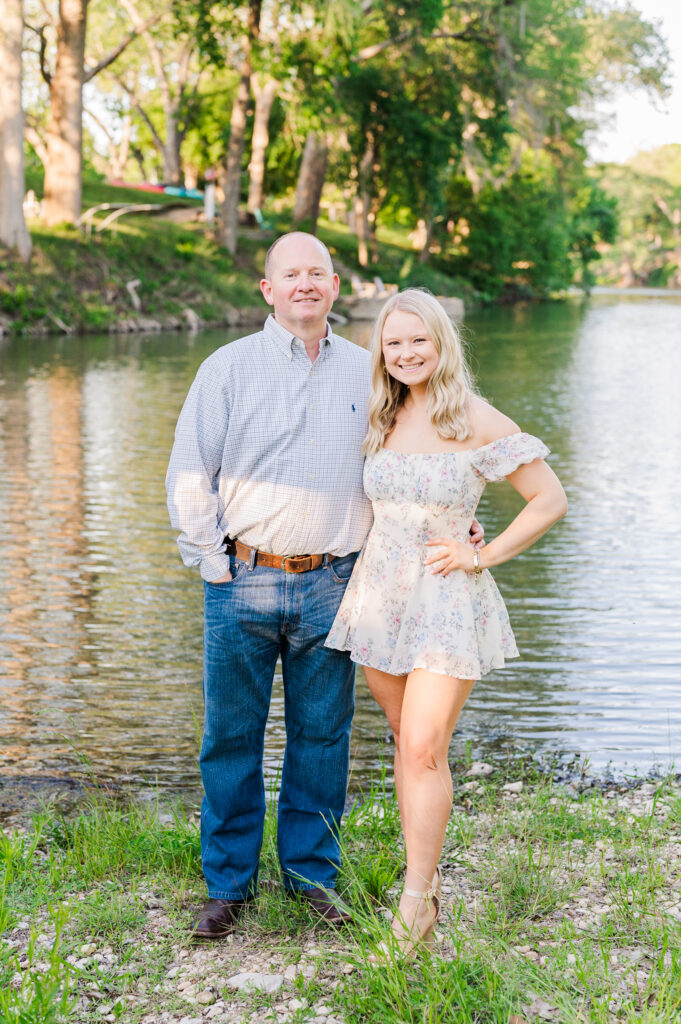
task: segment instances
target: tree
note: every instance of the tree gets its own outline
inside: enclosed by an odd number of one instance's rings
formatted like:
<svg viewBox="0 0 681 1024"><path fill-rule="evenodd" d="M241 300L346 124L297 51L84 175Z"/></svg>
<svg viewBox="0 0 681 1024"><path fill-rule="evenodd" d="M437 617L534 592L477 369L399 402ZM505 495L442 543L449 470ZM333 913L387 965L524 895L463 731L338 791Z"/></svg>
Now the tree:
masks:
<svg viewBox="0 0 681 1024"><path fill-rule="evenodd" d="M51 21L46 4L40 5L37 15L43 18L43 23L30 25L39 42L38 54L41 74L49 90L49 117L44 149L37 148L37 152L44 157L45 175L43 209L43 218L46 224L76 223L81 215L83 86L117 59L135 37L136 28L129 32L112 49L93 64L85 67L85 50L87 17L90 0L59 0L56 25ZM47 52L49 43L48 36L56 27L56 48L53 70L49 66Z"/></svg>
<svg viewBox="0 0 681 1024"><path fill-rule="evenodd" d="M296 190L294 207L292 217L292 225L303 228L311 233L315 233L318 219L322 191L325 180L328 160L329 146L326 136L310 130L305 142Z"/></svg>
<svg viewBox="0 0 681 1024"><path fill-rule="evenodd" d="M152 142L162 160L164 182L175 185L182 184L182 172L180 150L187 126L183 117L190 93L195 94L199 84L200 69L192 66L192 58L196 48L196 43L190 32L180 32L171 21L169 9L156 25L151 24L149 15L145 18L140 6L135 0L120 0L136 32L144 41L151 67L147 68L137 55L124 71L116 70L115 77L128 95L131 106L143 120L151 135ZM159 91L163 128L149 109L149 98ZM155 85L155 89L150 88L150 81Z"/></svg>
<svg viewBox="0 0 681 1024"><path fill-rule="evenodd" d="M235 254L237 249L238 207L241 191L242 160L244 151L248 109L250 100L250 87L253 70L253 51L258 41L260 30L261 0L249 0L246 16L246 24L241 40L241 60L239 70L239 81L231 112L229 140L223 180L224 199L222 206L219 230L219 240L231 254Z"/></svg>
<svg viewBox="0 0 681 1024"><path fill-rule="evenodd" d="M615 239L617 231L617 201L611 197L592 179L586 179L582 187L575 190L570 204L573 214L571 230L572 240L572 251L578 259L581 271L579 283L584 291L588 293L596 281L589 264L601 258L600 247L604 244L611 244Z"/></svg>
<svg viewBox="0 0 681 1024"><path fill-rule="evenodd" d="M46 72L49 87L51 112L47 140L43 209L43 219L47 225L77 222L81 212L82 172L82 90L84 79L84 64L87 6L89 0L59 0L56 61L53 73Z"/></svg>
<svg viewBox="0 0 681 1024"><path fill-rule="evenodd" d="M639 154L624 164L598 165L591 173L612 202L616 202L620 232L610 245L598 247L603 258L603 278L624 287L643 284L659 286L681 283L681 145L669 145Z"/></svg>
<svg viewBox="0 0 681 1024"><path fill-rule="evenodd" d="M0 26L0 95L2 99L0 106L0 242L12 249L16 249L21 259L28 260L31 250L31 241L24 219L22 206L24 195L23 119L21 92L23 18L22 11L22 0L7 0Z"/></svg>
<svg viewBox="0 0 681 1024"><path fill-rule="evenodd" d="M249 186L247 206L248 213L252 216L263 206L263 192L266 164L266 155L269 142L269 120L279 84L276 79L268 75L261 76L255 72L251 79L251 86L255 100L251 152L249 167Z"/></svg>

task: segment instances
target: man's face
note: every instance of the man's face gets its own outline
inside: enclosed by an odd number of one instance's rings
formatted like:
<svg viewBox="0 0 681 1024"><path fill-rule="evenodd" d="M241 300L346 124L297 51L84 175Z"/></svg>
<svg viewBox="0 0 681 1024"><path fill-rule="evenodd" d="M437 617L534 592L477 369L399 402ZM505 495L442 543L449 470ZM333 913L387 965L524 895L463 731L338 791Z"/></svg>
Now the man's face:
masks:
<svg viewBox="0 0 681 1024"><path fill-rule="evenodd" d="M338 295L339 285L338 275L332 272L326 252L313 238L298 236L281 240L272 254L272 267L270 279L261 280L261 291L267 303L273 307L276 320L293 334L307 333L311 330L319 330L321 338L325 329L327 315Z"/></svg>

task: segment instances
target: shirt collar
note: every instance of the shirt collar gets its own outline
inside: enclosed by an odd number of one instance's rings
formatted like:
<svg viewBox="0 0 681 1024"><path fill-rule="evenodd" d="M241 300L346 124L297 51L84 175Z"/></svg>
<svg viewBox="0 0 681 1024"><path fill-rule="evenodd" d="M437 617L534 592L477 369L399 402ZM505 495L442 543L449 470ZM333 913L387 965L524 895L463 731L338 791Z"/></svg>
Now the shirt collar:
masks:
<svg viewBox="0 0 681 1024"><path fill-rule="evenodd" d="M296 335L292 333L278 323L271 313L267 319L264 326L264 332L266 336L272 339L280 350L290 359L292 358L292 348L294 340L299 340ZM332 329L327 321L326 332L320 343L320 348L328 347L332 344L334 339Z"/></svg>

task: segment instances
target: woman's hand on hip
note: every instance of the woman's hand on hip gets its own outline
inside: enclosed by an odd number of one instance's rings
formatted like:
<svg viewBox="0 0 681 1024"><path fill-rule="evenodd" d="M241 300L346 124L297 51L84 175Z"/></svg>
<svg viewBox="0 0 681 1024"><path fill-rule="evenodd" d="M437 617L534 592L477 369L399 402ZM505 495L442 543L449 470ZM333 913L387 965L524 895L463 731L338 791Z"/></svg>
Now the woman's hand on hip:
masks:
<svg viewBox="0 0 681 1024"><path fill-rule="evenodd" d="M440 549L425 560L424 564L432 574L439 574L445 576L454 570L474 571L473 548L470 544L465 544L449 538L437 538L427 542L427 547L436 547Z"/></svg>
<svg viewBox="0 0 681 1024"><path fill-rule="evenodd" d="M471 525L469 533L473 545L477 550L485 545L484 534L484 528L475 517Z"/></svg>

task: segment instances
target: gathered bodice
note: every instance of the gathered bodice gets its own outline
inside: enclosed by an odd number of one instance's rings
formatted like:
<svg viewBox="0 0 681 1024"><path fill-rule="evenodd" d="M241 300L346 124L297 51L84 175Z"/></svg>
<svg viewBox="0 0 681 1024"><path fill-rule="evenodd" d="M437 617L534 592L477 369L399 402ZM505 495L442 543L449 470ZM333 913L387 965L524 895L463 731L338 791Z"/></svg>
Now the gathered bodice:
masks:
<svg viewBox="0 0 681 1024"><path fill-rule="evenodd" d="M466 539L481 496L488 481L502 479L523 463L544 457L549 451L540 440L528 434L518 432L478 448L434 453L404 453L382 448L367 458L364 471L364 488L373 505L374 529L391 534L396 542L418 547L433 536L448 536L458 540Z"/></svg>
<svg viewBox="0 0 681 1024"><path fill-rule="evenodd" d="M365 459L364 488L373 505L374 523L356 565L326 645L350 652L355 661L394 675L404 675L418 667L463 679L476 679L518 653L503 602L490 573L485 569L478 578L460 569L444 575L430 573L424 563L431 550L426 543L445 537L465 542L486 482L505 478L522 464L544 457L549 451L537 438L518 432L479 448L435 453L403 453L383 448Z"/></svg>

